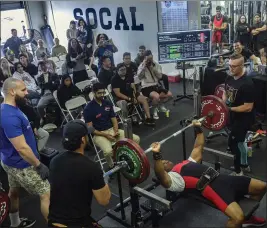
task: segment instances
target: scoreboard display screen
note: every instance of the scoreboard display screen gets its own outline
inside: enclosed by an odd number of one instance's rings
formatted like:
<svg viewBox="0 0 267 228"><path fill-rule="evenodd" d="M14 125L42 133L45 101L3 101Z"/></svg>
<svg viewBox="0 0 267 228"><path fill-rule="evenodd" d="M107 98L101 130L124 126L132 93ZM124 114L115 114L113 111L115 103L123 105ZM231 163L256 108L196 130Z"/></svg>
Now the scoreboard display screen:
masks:
<svg viewBox="0 0 267 228"><path fill-rule="evenodd" d="M211 56L211 30L206 29L204 30L183 31L175 32L166 32L157 34L158 41L159 63L167 63L181 61L200 60L209 59Z"/></svg>

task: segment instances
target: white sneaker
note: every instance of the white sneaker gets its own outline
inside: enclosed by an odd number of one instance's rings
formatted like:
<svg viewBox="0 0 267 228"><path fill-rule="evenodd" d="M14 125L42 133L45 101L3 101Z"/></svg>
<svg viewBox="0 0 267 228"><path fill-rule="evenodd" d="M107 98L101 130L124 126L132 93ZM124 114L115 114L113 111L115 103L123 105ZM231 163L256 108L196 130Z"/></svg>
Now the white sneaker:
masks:
<svg viewBox="0 0 267 228"><path fill-rule="evenodd" d="M244 175L242 169L240 173L233 172L229 175L234 176L243 176Z"/></svg>
<svg viewBox="0 0 267 228"><path fill-rule="evenodd" d="M160 105L159 108L160 113L161 112L165 112L169 111L164 105Z"/></svg>
<svg viewBox="0 0 267 228"><path fill-rule="evenodd" d="M158 109L156 108L155 107L153 114L153 118L155 119L159 119L158 113Z"/></svg>
<svg viewBox="0 0 267 228"><path fill-rule="evenodd" d="M250 166L249 166L245 168L241 168L241 169L243 172L250 173L251 171L251 170Z"/></svg>

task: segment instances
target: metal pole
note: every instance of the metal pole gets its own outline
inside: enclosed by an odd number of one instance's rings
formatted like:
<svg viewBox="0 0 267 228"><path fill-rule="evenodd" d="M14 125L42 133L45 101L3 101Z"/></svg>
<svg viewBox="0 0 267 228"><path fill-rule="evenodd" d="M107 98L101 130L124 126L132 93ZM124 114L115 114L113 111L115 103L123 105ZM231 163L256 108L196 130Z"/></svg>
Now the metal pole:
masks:
<svg viewBox="0 0 267 228"><path fill-rule="evenodd" d="M121 210L121 218L124 222L126 219L125 212L123 201L123 195L122 188L121 179L121 175L119 171L117 174L118 189L119 191L120 210Z"/></svg>
<svg viewBox="0 0 267 228"><path fill-rule="evenodd" d="M124 130L125 138L132 139L133 139L132 123L130 118L129 118L125 120L124 119L123 126Z"/></svg>

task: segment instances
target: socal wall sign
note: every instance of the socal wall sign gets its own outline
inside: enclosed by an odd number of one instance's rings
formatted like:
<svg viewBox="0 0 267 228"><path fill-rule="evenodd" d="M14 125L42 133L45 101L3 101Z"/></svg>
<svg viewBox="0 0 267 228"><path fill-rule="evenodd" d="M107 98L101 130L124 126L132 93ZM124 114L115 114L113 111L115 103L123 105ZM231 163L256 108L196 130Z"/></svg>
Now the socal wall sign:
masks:
<svg viewBox="0 0 267 228"><path fill-rule="evenodd" d="M111 17L111 13L110 9L105 7L106 8L100 8L98 15L99 15L99 19L97 16L97 11L93 8L88 8L84 11L80 8L76 8L73 10L73 14L75 19L78 20L82 18L85 16L87 24L93 29L95 29L98 27L98 23L100 22L100 26L105 30L111 30L113 26L111 19L110 21L109 19L107 23L104 23L104 17ZM117 7L116 20L115 27L114 25L115 30L130 30L129 22L130 24L131 22L131 30L134 31L144 31L144 25L142 24L138 24L137 26L136 15L136 7L129 7L129 10L131 14L131 21L127 21L122 7ZM93 24L90 22L90 18L93 18L94 23Z"/></svg>

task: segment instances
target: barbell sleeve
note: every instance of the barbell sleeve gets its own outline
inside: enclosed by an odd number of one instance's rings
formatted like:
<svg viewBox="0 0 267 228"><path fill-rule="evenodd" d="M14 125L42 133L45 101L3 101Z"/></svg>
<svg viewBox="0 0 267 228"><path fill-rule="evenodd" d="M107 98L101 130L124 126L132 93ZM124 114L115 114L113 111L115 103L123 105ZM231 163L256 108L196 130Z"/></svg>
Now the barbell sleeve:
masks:
<svg viewBox="0 0 267 228"><path fill-rule="evenodd" d="M181 129L168 137L160 141L159 144L161 145L170 139L174 137L175 137L183 132L189 128L193 126L192 122L191 124L190 124L187 126ZM197 120L197 121L201 122L205 120L209 115L207 116L205 116ZM148 149L143 152L148 153L151 151L152 151L152 147L149 147Z"/></svg>
<svg viewBox="0 0 267 228"><path fill-rule="evenodd" d="M126 161L125 161L121 162L121 163L110 170L104 173L103 178L104 176L104 178L113 174L119 171L123 168L127 167L128 165Z"/></svg>

